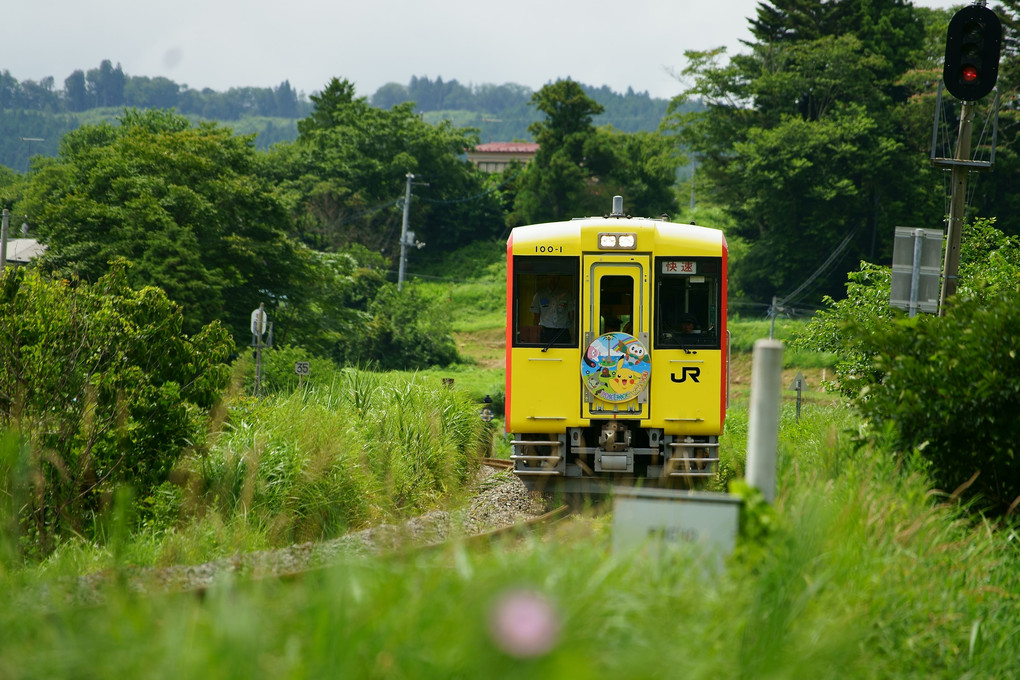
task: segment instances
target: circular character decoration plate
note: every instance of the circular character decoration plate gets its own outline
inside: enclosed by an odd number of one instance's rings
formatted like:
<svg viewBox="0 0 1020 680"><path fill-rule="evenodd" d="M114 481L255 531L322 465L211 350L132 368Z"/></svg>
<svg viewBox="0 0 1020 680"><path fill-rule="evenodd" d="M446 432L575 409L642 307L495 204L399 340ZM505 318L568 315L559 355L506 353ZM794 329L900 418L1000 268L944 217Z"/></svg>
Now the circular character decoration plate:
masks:
<svg viewBox="0 0 1020 680"><path fill-rule="evenodd" d="M650 374L650 358L644 345L634 336L621 332L610 332L597 337L586 349L581 361L581 371L583 382L591 394L600 399L612 402L623 402L634 398L646 387Z"/></svg>

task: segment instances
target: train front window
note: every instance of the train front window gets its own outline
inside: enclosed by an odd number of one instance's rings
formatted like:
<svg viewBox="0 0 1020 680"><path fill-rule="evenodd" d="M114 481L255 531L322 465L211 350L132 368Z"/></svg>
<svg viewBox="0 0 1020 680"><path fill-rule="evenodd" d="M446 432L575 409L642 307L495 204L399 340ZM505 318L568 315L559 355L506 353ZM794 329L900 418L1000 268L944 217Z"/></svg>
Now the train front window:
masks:
<svg viewBox="0 0 1020 680"><path fill-rule="evenodd" d="M513 312L514 334L514 345L533 345L547 347L577 347L578 337L579 261L578 257L546 257L518 256L513 260L514 272Z"/></svg>
<svg viewBox="0 0 1020 680"><path fill-rule="evenodd" d="M721 258L708 258L660 257L656 259L655 300L656 313L655 330L656 346L660 348L717 348L721 345L719 340L721 285Z"/></svg>
<svg viewBox="0 0 1020 680"><path fill-rule="evenodd" d="M602 276L599 286L600 320L599 334L617 331L621 331L629 333L633 333L633 291L634 281L631 276Z"/></svg>

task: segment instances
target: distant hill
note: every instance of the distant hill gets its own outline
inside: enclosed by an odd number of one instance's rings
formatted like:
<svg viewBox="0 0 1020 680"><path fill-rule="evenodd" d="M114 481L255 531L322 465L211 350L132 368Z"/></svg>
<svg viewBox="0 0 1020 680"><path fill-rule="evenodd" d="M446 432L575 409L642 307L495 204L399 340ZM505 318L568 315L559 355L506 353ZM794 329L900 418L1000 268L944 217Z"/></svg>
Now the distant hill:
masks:
<svg viewBox="0 0 1020 680"><path fill-rule="evenodd" d="M263 149L282 141L291 141L297 138L297 121L307 116L314 105L304 94L297 94L286 80L275 88L232 88L226 92L192 90L163 77L150 78L126 75L107 60L96 69L75 72L64 81L64 89L55 89L52 76L41 81L19 81L6 70L0 73L0 164L19 172L27 172L30 154L55 155L62 135L84 124L116 119L125 108L171 108L196 120L214 120L231 127L239 134L256 134L256 146ZM367 98L372 105L385 109L410 100L428 122L451 120L455 126L478 128L482 141L531 141L527 127L541 116L529 103L534 91L517 84L463 86L457 81L413 77L407 86L389 82ZM587 94L606 109L594 122L598 125L609 125L623 132L654 131L667 110L668 100L649 97L647 92L616 93L605 86L597 87L581 84Z"/></svg>
<svg viewBox="0 0 1020 680"><path fill-rule="evenodd" d="M371 96L370 101L375 107L386 108L411 100L427 121L433 122L446 119L461 127L473 127L479 129L482 142L499 141L532 141L526 127L540 118L541 114L529 105L533 92L530 88L514 84L465 86L455 80L444 82L441 77L433 81L428 78L413 78L407 86L391 83L384 85ZM598 87L581 84L586 94L605 108L605 112L594 119L596 125L609 125L622 132L653 131L657 129L668 107L669 100L653 98L646 92L636 93L631 89L624 93L618 93L605 86Z"/></svg>

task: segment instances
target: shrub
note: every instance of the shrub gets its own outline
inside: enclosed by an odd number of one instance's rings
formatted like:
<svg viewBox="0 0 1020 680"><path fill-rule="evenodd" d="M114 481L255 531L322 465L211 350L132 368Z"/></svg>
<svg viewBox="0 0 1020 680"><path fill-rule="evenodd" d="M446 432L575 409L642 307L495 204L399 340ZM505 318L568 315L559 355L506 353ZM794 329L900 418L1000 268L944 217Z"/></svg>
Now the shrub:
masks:
<svg viewBox="0 0 1020 680"><path fill-rule="evenodd" d="M933 483L948 492L964 485L976 475L966 494L977 497L979 506L1000 514L1020 495L1020 359L1015 339L1020 336L1020 310L1016 303L1020 288L1015 283L1012 291L996 297L957 299L946 318L925 315L899 320L864 337L863 347L875 355L874 369L883 377L864 387L856 404L882 438L889 438L892 450L906 456L917 449L928 463Z"/></svg>
<svg viewBox="0 0 1020 680"><path fill-rule="evenodd" d="M124 263L118 263L93 286L77 281L49 282L33 271L7 270L0 280L0 426L19 433L27 445L20 449L28 458L17 465L28 465L31 490L27 502L18 508L19 520L44 551L51 547L53 537L67 530L78 534L87 528L104 501L119 485L132 484L137 498L144 498L166 479L184 450L197 445L207 430L206 417L229 379L226 359L232 347L228 332L217 322L191 337L182 334L182 311L160 289L149 287L136 291L128 287Z"/></svg>
<svg viewBox="0 0 1020 680"><path fill-rule="evenodd" d="M835 367L840 390L853 401L871 423L871 436L889 440L890 448L904 458L918 453L927 462L933 483L950 492L969 484L967 495L977 497L979 507L998 513L1009 509L1020 490L1020 466L1016 442L1020 433L1020 368L1015 341L1020 333L1020 315L1016 303L1020 289L1020 240L995 230L992 220L978 220L964 229L961 247L960 285L957 295L948 302L945 317L922 315L911 318L889 306L890 268L863 263L859 272L850 273L845 300L826 300L830 308L820 312L794 344L837 353L840 358Z"/></svg>

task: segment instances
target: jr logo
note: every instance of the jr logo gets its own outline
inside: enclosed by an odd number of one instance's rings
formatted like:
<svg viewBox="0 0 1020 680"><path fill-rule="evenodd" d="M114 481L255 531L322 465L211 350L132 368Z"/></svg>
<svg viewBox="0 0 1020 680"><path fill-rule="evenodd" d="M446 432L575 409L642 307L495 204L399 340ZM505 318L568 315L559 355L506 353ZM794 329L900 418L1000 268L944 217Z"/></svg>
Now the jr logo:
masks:
<svg viewBox="0 0 1020 680"><path fill-rule="evenodd" d="M694 383L699 383L700 368L696 367L682 367L681 375L678 379L675 373L671 373L671 381L677 383L685 383L689 376Z"/></svg>

